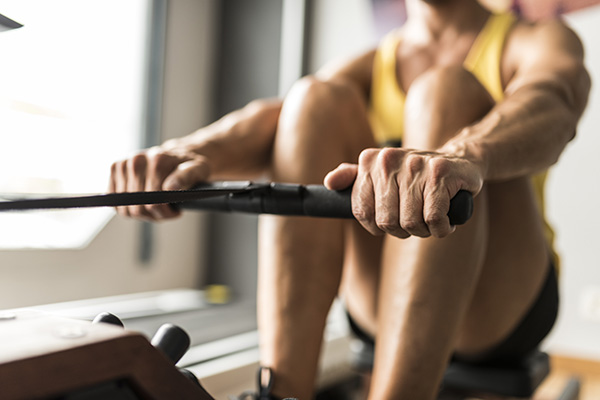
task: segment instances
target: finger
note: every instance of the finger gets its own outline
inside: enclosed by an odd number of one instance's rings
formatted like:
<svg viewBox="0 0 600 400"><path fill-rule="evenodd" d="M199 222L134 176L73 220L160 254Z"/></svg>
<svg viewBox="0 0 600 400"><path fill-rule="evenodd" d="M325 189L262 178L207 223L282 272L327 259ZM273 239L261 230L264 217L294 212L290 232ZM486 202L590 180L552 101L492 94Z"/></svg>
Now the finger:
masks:
<svg viewBox="0 0 600 400"><path fill-rule="evenodd" d="M127 192L127 159L119 162L115 163L114 171L114 175L116 179L114 183L114 192ZM117 213L123 216L129 216L129 213L127 207L121 206L116 208Z"/></svg>
<svg viewBox="0 0 600 400"><path fill-rule="evenodd" d="M403 238L408 236L406 232L401 228L400 224L399 213L400 209L399 190L395 178L384 183L374 184L375 192L375 221L378 228L382 231L391 235Z"/></svg>
<svg viewBox="0 0 600 400"><path fill-rule="evenodd" d="M423 200L423 190L415 183L409 183L402 186L404 187L401 191L400 224L405 231L411 235L421 237L428 237L431 235L423 217L423 209L424 205Z"/></svg>
<svg viewBox="0 0 600 400"><path fill-rule="evenodd" d="M385 192L378 196L376 196L375 203L375 219L378 228L384 232L399 238L406 238L410 236L408 232L402 228L400 221L400 193L397 186L393 184L393 187L389 187Z"/></svg>
<svg viewBox="0 0 600 400"><path fill-rule="evenodd" d="M399 157L396 149L383 149L378 154L376 167L373 180L375 193L375 218L378 228L387 233L397 237L404 238L410 236L400 227L400 193L397 178L398 168L401 157Z"/></svg>
<svg viewBox="0 0 600 400"><path fill-rule="evenodd" d="M146 170L145 191L158 191L163 190L164 181L177 167L182 161L180 157L169 154L166 154L156 147L147 150L148 164ZM147 214L151 216L153 220L157 220L171 218L178 216L180 212L172 207L168 204L149 204L143 206Z"/></svg>
<svg viewBox="0 0 600 400"><path fill-rule="evenodd" d="M153 184L153 190L183 190L188 189L200 182L207 180L209 173L209 168L207 163L202 159L197 159L184 162L178 165L161 183L156 179ZM162 219L173 218L181 215L181 211L177 208L173 207L169 204L156 204L154 205L148 205L147 208L157 219Z"/></svg>
<svg viewBox="0 0 600 400"><path fill-rule="evenodd" d="M432 236L439 238L445 237L454 231L455 227L450 224L449 219L447 215L449 210L451 197L445 189L435 188L435 189L426 194L424 201L424 209L423 211L424 219Z"/></svg>
<svg viewBox="0 0 600 400"><path fill-rule="evenodd" d="M110 175L109 184L107 192L110 193L114 193L118 192L118 187L122 178L120 173L121 167L121 160L116 162L112 163L110 171L111 171ZM119 207L114 207L118 214L123 214Z"/></svg>
<svg viewBox="0 0 600 400"><path fill-rule="evenodd" d="M372 149L367 149L362 151L359 156L356 179L352 191L352 212L358 222L368 231L374 235L382 235L384 232L379 229L375 221L375 204L374 189L371 175L371 171L376 162L377 156L380 150Z"/></svg>
<svg viewBox="0 0 600 400"><path fill-rule="evenodd" d="M164 190L178 190L189 189L199 182L206 181L210 174L210 169L208 164L204 158L199 158L180 163L177 167L164 181L162 188Z"/></svg>
<svg viewBox="0 0 600 400"><path fill-rule="evenodd" d="M347 188L353 184L356 178L358 171L358 165L354 164L342 163L335 169L331 171L325 176L324 180L324 184L328 189L333 190L342 190Z"/></svg>
<svg viewBox="0 0 600 400"><path fill-rule="evenodd" d="M153 148L148 151L148 160L146 180L145 184L147 190L155 191L162 190L164 181L177 167L182 162L186 160L175 156L159 152Z"/></svg>
<svg viewBox="0 0 600 400"><path fill-rule="evenodd" d="M138 154L131 158L127 163L127 191L131 192L142 191L146 190L146 179L148 162L146 156L142 154ZM154 220L154 217L146 209L143 205L133 205L127 207L128 212L131 217L147 220Z"/></svg>
<svg viewBox="0 0 600 400"><path fill-rule="evenodd" d="M379 236L385 233L380 229L378 227L375 221L375 201L372 181L368 174L363 177L359 176L353 187L351 199L352 207L352 211L355 218L367 231L374 235Z"/></svg>
<svg viewBox="0 0 600 400"><path fill-rule="evenodd" d="M109 181L107 192L108 193L114 193L116 190L116 182L117 178L116 174L117 168L117 162L114 162L111 166L110 172L111 170Z"/></svg>

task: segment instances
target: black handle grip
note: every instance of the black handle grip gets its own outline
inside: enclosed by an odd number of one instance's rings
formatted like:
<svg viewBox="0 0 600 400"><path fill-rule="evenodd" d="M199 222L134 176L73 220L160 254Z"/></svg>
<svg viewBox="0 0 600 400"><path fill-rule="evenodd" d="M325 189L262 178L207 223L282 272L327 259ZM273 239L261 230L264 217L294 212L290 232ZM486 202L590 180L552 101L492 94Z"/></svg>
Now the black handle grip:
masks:
<svg viewBox="0 0 600 400"><path fill-rule="evenodd" d="M320 217L343 218L354 218L351 207L351 188L341 191L332 191L320 185L307 185L304 203L305 215ZM470 192L461 189L451 200L448 215L451 225L461 225L467 222L472 215L473 209L473 198Z"/></svg>
<svg viewBox="0 0 600 400"><path fill-rule="evenodd" d="M473 211L474 206L473 201L473 197L471 193L465 190L460 190L451 200L448 215L451 225L460 225L464 224L471 218Z"/></svg>
<svg viewBox="0 0 600 400"><path fill-rule="evenodd" d="M185 209L232 212L243 212L256 214L299 215L317 217L350 219L354 218L351 205L351 188L340 191L332 191L321 185L309 185L305 186L295 184L272 183L268 184L253 184L250 189L246 191L181 203L177 206ZM451 225L462 225L471 217L473 210L473 197L468 191L460 190L451 201L448 215Z"/></svg>
<svg viewBox="0 0 600 400"><path fill-rule="evenodd" d="M318 217L340 218L349 219L355 218L352 213L351 196L352 187L346 189L341 191L332 191L321 185L306 185L304 193L304 201L303 208L306 215Z"/></svg>

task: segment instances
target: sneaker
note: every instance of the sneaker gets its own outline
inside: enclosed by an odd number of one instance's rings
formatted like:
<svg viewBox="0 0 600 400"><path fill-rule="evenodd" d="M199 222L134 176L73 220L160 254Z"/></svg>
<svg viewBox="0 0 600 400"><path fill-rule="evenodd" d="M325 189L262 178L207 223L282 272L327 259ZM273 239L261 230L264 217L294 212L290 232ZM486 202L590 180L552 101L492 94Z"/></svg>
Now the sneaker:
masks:
<svg viewBox="0 0 600 400"><path fill-rule="evenodd" d="M229 400L296 400L298 399L290 398L280 399L270 394L271 389L273 381L273 377L272 370L267 367L260 367L258 371L257 378L257 386L260 390L258 392L246 391L236 397L232 396L229 396Z"/></svg>

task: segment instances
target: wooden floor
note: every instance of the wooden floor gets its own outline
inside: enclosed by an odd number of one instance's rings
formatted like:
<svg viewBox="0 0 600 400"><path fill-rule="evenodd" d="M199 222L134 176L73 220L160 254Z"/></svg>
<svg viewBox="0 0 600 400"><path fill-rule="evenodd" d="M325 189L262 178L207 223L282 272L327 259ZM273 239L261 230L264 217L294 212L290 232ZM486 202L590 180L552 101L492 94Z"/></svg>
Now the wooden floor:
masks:
<svg viewBox="0 0 600 400"><path fill-rule="evenodd" d="M556 400L562 392L568 381L574 377L580 380L581 388L579 400L600 400L600 362L559 356L551 356L551 374L545 381L538 390L533 400Z"/></svg>

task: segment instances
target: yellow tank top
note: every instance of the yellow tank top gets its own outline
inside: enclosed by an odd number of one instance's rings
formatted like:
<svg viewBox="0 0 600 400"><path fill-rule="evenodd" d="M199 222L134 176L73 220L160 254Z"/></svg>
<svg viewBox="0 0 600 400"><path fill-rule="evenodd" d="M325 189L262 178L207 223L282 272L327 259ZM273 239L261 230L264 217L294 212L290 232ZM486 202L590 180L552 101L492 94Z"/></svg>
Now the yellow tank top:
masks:
<svg viewBox="0 0 600 400"><path fill-rule="evenodd" d="M404 129L404 111L405 95L398 82L396 74L397 66L397 50L401 40L401 36L398 31L392 31L383 38L376 52L373 68L369 117L374 136L377 142L382 144L397 142L401 142ZM500 68L502 55L506 37L516 20L515 16L509 13L500 13L491 15L476 39L462 66L475 76L491 95L497 103L504 98L504 89L502 84ZM545 208L544 201L544 189L547 170L532 177L532 183L540 212L543 217ZM544 216L544 229L546 238L552 251L555 264L558 268L558 257L553 249L554 232Z"/></svg>

